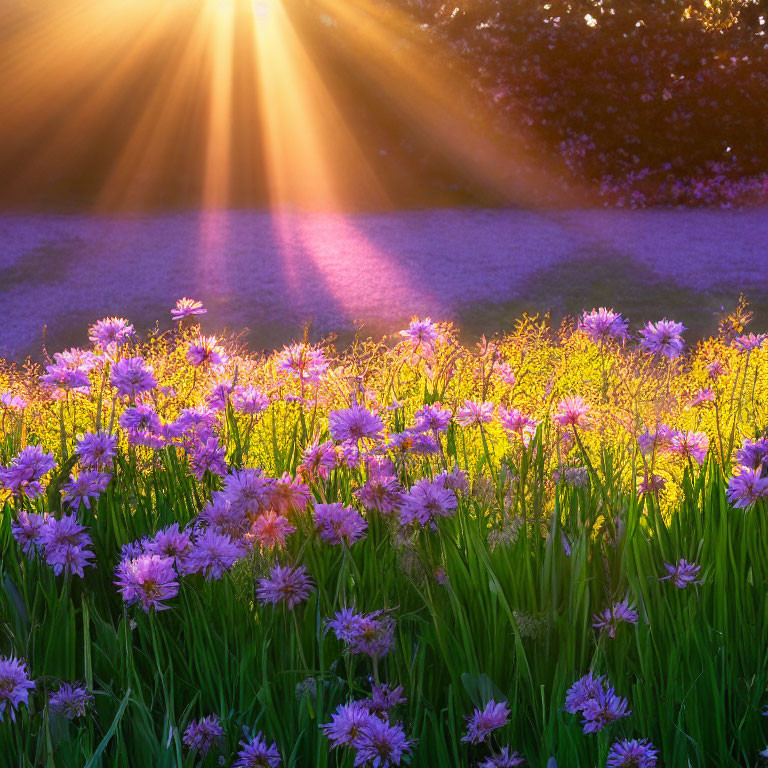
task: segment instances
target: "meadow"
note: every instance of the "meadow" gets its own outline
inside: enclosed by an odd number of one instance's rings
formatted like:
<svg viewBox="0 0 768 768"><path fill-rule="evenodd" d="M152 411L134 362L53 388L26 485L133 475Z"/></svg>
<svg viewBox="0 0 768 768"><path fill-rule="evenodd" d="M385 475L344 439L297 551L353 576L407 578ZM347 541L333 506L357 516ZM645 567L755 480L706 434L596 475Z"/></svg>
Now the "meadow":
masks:
<svg viewBox="0 0 768 768"><path fill-rule="evenodd" d="M671 320L636 324L603 307L553 329L545 318L524 316L505 334L466 347L452 325L416 319L402 332L379 340L358 338L344 350L300 341L270 355L249 354L235 338L206 335L204 306L184 298L162 329L141 340L127 320L109 317L89 327L89 346L57 353L46 367L1 365L0 373L0 766L209 766L315 768L338 766L634 768L758 765L768 740L763 710L768 704L768 461L768 348L765 335L746 331L751 312L743 303L706 339L689 348L682 325Z"/></svg>

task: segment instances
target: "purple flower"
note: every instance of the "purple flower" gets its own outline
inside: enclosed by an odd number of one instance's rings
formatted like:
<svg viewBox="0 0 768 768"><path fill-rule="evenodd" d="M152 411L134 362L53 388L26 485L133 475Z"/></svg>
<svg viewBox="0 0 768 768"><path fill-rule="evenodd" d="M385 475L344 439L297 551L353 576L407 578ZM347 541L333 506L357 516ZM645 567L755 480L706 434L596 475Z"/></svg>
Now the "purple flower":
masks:
<svg viewBox="0 0 768 768"><path fill-rule="evenodd" d="M153 390L157 385L157 381L154 375L152 368L146 365L141 357L134 357L120 360L113 366L110 378L111 383L116 387L118 395L134 399L138 395Z"/></svg>
<svg viewBox="0 0 768 768"><path fill-rule="evenodd" d="M209 527L194 541L192 550L187 558L186 569L187 573L202 573L208 581L221 578L224 572L229 570L237 560L245 554L243 545Z"/></svg>
<svg viewBox="0 0 768 768"><path fill-rule="evenodd" d="M270 506L273 480L263 476L260 469L254 468L247 468L233 473L225 478L223 491L225 496L230 503L234 514L242 516L255 516Z"/></svg>
<svg viewBox="0 0 768 768"><path fill-rule="evenodd" d="M664 566L667 571L667 575L660 578L661 582L671 578L678 589L682 589L691 584L701 584L702 582L696 579L701 567L701 566L688 562L684 559L680 559L676 565L665 563Z"/></svg>
<svg viewBox="0 0 768 768"><path fill-rule="evenodd" d="M184 297L179 299L171 312L172 319L176 321L182 321L185 317L198 316L207 313L207 310L200 301Z"/></svg>
<svg viewBox="0 0 768 768"><path fill-rule="evenodd" d="M451 491L464 493L468 491L468 483L465 471L456 467L450 471L445 470L435 476L434 481L440 484L446 489Z"/></svg>
<svg viewBox="0 0 768 768"><path fill-rule="evenodd" d="M605 688L601 686L594 691L594 696L586 700L582 709L583 724L583 732L587 734L601 731L604 727L618 719L629 716L632 712L627 709L627 700L617 695L612 687Z"/></svg>
<svg viewBox="0 0 768 768"><path fill-rule="evenodd" d="M669 449L674 431L665 425L661 424L654 431L646 428L645 432L637 436L638 445L641 451L645 456L657 450L664 450Z"/></svg>
<svg viewBox="0 0 768 768"><path fill-rule="evenodd" d="M622 740L614 742L611 746L607 755L606 768L656 768L658 752L649 740Z"/></svg>
<svg viewBox="0 0 768 768"><path fill-rule="evenodd" d="M483 710L475 709L472 715L467 717L466 735L462 737L462 741L477 744L485 740L491 732L506 725L509 717L510 711L505 702L496 703L492 698Z"/></svg>
<svg viewBox="0 0 768 768"><path fill-rule="evenodd" d="M247 415L257 415L265 411L270 406L270 399L258 389L254 387L248 387L236 386L232 396L232 404L235 411Z"/></svg>
<svg viewBox="0 0 768 768"><path fill-rule="evenodd" d="M579 329L588 335L593 341L597 342L610 338L626 339L628 335L628 322L620 314L602 307L589 313L585 311L579 321Z"/></svg>
<svg viewBox="0 0 768 768"><path fill-rule="evenodd" d="M458 409L455 419L457 423L463 426L482 425L480 424L492 422L494 411L494 404L490 402L478 402L470 400L465 400L463 407Z"/></svg>
<svg viewBox="0 0 768 768"><path fill-rule="evenodd" d="M306 379L317 383L329 367L329 363L321 349L315 348L302 343L284 347L282 351L277 355L277 363L278 369L300 379L302 383Z"/></svg>
<svg viewBox="0 0 768 768"><path fill-rule="evenodd" d="M508 434L516 436L522 441L525 446L528 446L535 433L538 426L539 422L529 416L519 409L513 408L508 410L501 406L498 411L498 417L501 425Z"/></svg>
<svg viewBox="0 0 768 768"><path fill-rule="evenodd" d="M413 317L408 328L399 332L399 335L410 342L414 349L418 349L422 345L430 348L442 337L437 325L430 320L432 319L428 317L422 320Z"/></svg>
<svg viewBox="0 0 768 768"><path fill-rule="evenodd" d="M761 499L768 498L768 477L761 477L761 470L742 468L740 473L731 477L728 485L727 496L730 503L737 508L748 508Z"/></svg>
<svg viewBox="0 0 768 768"><path fill-rule="evenodd" d="M179 586L172 558L151 554L143 554L133 558L126 558L121 561L116 570L116 584L121 592L124 600L127 604L140 603L145 612L149 613L150 609L163 610L169 608L162 602L177 596Z"/></svg>
<svg viewBox="0 0 768 768"><path fill-rule="evenodd" d="M738 464L749 469L758 469L768 456L768 438L760 438L754 441L746 438L742 441L742 446L736 452L736 459Z"/></svg>
<svg viewBox="0 0 768 768"><path fill-rule="evenodd" d="M397 478L388 474L381 474L377 472L370 477L364 486L356 491L355 495L368 510L377 511L384 515L389 515L399 510L403 502L404 492Z"/></svg>
<svg viewBox="0 0 768 768"><path fill-rule="evenodd" d="M335 618L328 622L328 627L333 630L339 640L346 642L349 647L349 651L356 654L365 654L371 657L380 657L389 653L394 644L395 621L388 612L381 610L366 614L355 614L353 610L347 608L335 614Z"/></svg>
<svg viewBox="0 0 768 768"><path fill-rule="evenodd" d="M56 462L52 453L47 453L39 446L26 446L13 460L7 468L0 467L0 485L17 497L22 493L29 498L34 498L42 494L43 490L41 480L45 475L56 467Z"/></svg>
<svg viewBox="0 0 768 768"><path fill-rule="evenodd" d="M403 755L410 752L413 742L407 738L401 724L391 725L376 717L371 717L367 723L362 727L360 736L354 745L357 751L354 763L355 767L360 766L367 762L371 763L374 768L387 768L393 765L399 765Z"/></svg>
<svg viewBox="0 0 768 768"><path fill-rule="evenodd" d="M294 567L288 566L282 567L278 563L271 570L269 578L260 579L257 591L257 597L260 603L265 604L270 603L276 605L284 602L290 610L308 598L312 590L312 584L305 567L300 565Z"/></svg>
<svg viewBox="0 0 768 768"><path fill-rule="evenodd" d="M272 510L268 510L257 517L251 525L248 537L256 541L264 548L277 547L284 548L286 544L286 538L295 532L296 528L283 516L278 514Z"/></svg>
<svg viewBox="0 0 768 768"><path fill-rule="evenodd" d="M83 393L88 393L90 386L90 380L88 372L81 368L75 367L71 367L65 364L59 363L45 366L47 373L40 377L41 382L49 386L64 390L74 390Z"/></svg>
<svg viewBox="0 0 768 768"><path fill-rule="evenodd" d="M437 432L446 432L451 422L452 414L450 410L442 407L438 404L432 405L425 405L417 411L414 415L416 422L415 428L422 431Z"/></svg>
<svg viewBox="0 0 768 768"><path fill-rule="evenodd" d="M217 344L217 337L213 336L200 336L198 339L190 341L187 351L187 359L192 365L197 366L209 365L215 367L223 365L227 362L228 357L222 347Z"/></svg>
<svg viewBox="0 0 768 768"><path fill-rule="evenodd" d="M329 415L329 425L331 436L337 442L351 440L356 442L364 438L377 439L384 426L380 417L372 413L362 406L355 405L348 409L333 411Z"/></svg>
<svg viewBox="0 0 768 768"><path fill-rule="evenodd" d="M93 704L94 698L83 685L71 685L67 683L62 683L58 691L51 694L49 698L49 705L52 710L67 719L73 719L84 716L88 708Z"/></svg>
<svg viewBox="0 0 768 768"><path fill-rule="evenodd" d="M274 510L281 514L286 514L294 509L304 510L312 496L309 487L301 482L298 478L293 478L285 472L281 478L273 480L270 487L270 504Z"/></svg>
<svg viewBox="0 0 768 768"><path fill-rule="evenodd" d="M518 766L522 766L525 762L524 758L516 751L510 753L510 746L504 746L499 754L490 756L484 761L478 765L478 768L515 768Z"/></svg>
<svg viewBox="0 0 768 768"><path fill-rule="evenodd" d="M196 446L192 452L190 459L190 465L194 475L198 480L202 480L207 471L220 476L225 476L227 469L225 458L226 456L226 446L220 445L217 437L210 437L204 442Z"/></svg>
<svg viewBox="0 0 768 768"><path fill-rule="evenodd" d="M561 427L566 427L570 426L575 428L584 429L589 429L589 420L590 406L580 395L567 396L560 400L552 420Z"/></svg>
<svg viewBox="0 0 768 768"><path fill-rule="evenodd" d="M187 562L192 549L191 537L189 532L180 530L180 523L173 523L165 528L158 530L152 538L144 542L144 547L146 552L170 558L174 561L175 567L180 574L185 573L187 569Z"/></svg>
<svg viewBox="0 0 768 768"><path fill-rule="evenodd" d="M751 351L760 348L768 336L768 334L763 334L755 335L754 332L734 339L732 346L740 352Z"/></svg>
<svg viewBox="0 0 768 768"><path fill-rule="evenodd" d="M407 702L407 698L403 694L403 688L401 684L391 690L387 684L379 685L374 684L372 688L372 693L371 700L365 702L369 710L372 714L385 715L393 708L399 704Z"/></svg>
<svg viewBox="0 0 768 768"><path fill-rule="evenodd" d="M29 692L34 689L35 684L30 680L25 662L15 657L0 656L0 723L3 720L6 708L8 708L11 719L15 723L15 715L21 704L28 705Z"/></svg>
<svg viewBox="0 0 768 768"><path fill-rule="evenodd" d="M439 480L430 480L425 478L414 483L408 494L404 495L401 513L401 524L406 525L416 520L422 525L426 525L438 516L450 516L456 508L458 504L455 493L445 487L444 483Z"/></svg>
<svg viewBox="0 0 768 768"><path fill-rule="evenodd" d="M683 350L684 342L681 335L686 329L683 324L672 321L667 321L666 318L654 324L650 322L646 324L645 329L640 331L641 339L640 346L652 353L658 353L671 359L677 358Z"/></svg>
<svg viewBox="0 0 768 768"><path fill-rule="evenodd" d="M61 490L64 501L72 508L77 510L82 503L87 509L91 509L91 500L96 499L105 491L111 479L111 474L101 472L95 469L82 471L78 476L71 475L69 482L62 485Z"/></svg>
<svg viewBox="0 0 768 768"><path fill-rule="evenodd" d="M368 524L359 512L350 507L346 507L339 503L322 504L317 503L314 512L315 527L325 541L331 544L338 544L345 542L348 546L364 538Z"/></svg>
<svg viewBox="0 0 768 768"><path fill-rule="evenodd" d="M78 524L74 515L65 515L59 519L49 516L45 521L40 531L40 542L43 547L46 563L52 567L56 575L63 573L67 575L75 573L82 578L84 574L84 568L93 565L90 561L95 557L94 553L88 549L92 544L90 537L86 532L86 528Z"/></svg>
<svg viewBox="0 0 768 768"><path fill-rule="evenodd" d="M424 433L414 429L409 429L402 432L394 433L390 434L387 444L387 449L401 456L405 456L410 455L415 456L436 454L440 452L440 446L433 435Z"/></svg>
<svg viewBox="0 0 768 768"><path fill-rule="evenodd" d="M628 606L628 599L620 602L614 602L610 608L606 608L602 614L595 614L593 617L594 621L592 626L602 631L606 631L609 637L615 638L619 622L633 623L634 624L638 622L638 614Z"/></svg>
<svg viewBox="0 0 768 768"><path fill-rule="evenodd" d="M130 337L134 335L134 326L128 323L127 319L115 317L108 317L90 326L89 331L89 338L92 343L99 346L103 349L119 346L127 341Z"/></svg>
<svg viewBox="0 0 768 768"><path fill-rule="evenodd" d="M331 717L331 722L319 725L324 734L331 742L331 747L348 746L356 747L361 735L362 729L371 719L371 714L366 703L362 701L353 701L347 704L340 705Z"/></svg>
<svg viewBox="0 0 768 768"><path fill-rule="evenodd" d="M315 444L307 446L304 451L302 463L298 469L306 479L311 479L315 477L327 479L336 465L336 453L335 446L332 442L328 441L321 444Z"/></svg>
<svg viewBox="0 0 768 768"><path fill-rule="evenodd" d="M215 385L210 391L206 399L206 403L209 408L216 411L225 411L234 387L226 381Z"/></svg>
<svg viewBox="0 0 768 768"><path fill-rule="evenodd" d="M3 407L11 410L20 412L26 409L29 403L23 396L16 395L9 391L0 393L0 403Z"/></svg>
<svg viewBox="0 0 768 768"><path fill-rule="evenodd" d="M23 510L19 510L17 521L11 521L11 530L14 537L24 553L29 557L42 545L40 538L42 529L45 522L45 514L29 513Z"/></svg>
<svg viewBox="0 0 768 768"><path fill-rule="evenodd" d="M117 451L117 436L104 431L92 433L86 433L78 439L76 446L76 452L83 467L90 469L106 469L111 467Z"/></svg>
<svg viewBox="0 0 768 768"><path fill-rule="evenodd" d="M241 751L237 753L237 758L233 764L233 768L276 768L280 765L281 759L276 743L273 742L269 747L266 740L263 736L261 731L249 741L240 741Z"/></svg>
<svg viewBox="0 0 768 768"><path fill-rule="evenodd" d="M210 750L213 745L223 737L224 732L216 715L212 715L198 720L191 721L185 730L183 736L183 742L185 746L192 750L199 752L201 756L205 756Z"/></svg>
<svg viewBox="0 0 768 768"><path fill-rule="evenodd" d="M669 449L670 453L678 455L686 458L693 458L700 466L706 457L709 446L709 439L706 433L689 431L676 430L672 435Z"/></svg>
<svg viewBox="0 0 768 768"><path fill-rule="evenodd" d="M159 417L153 408L147 405L140 404L126 409L119 418L119 424L131 434L135 435L139 433L147 435L159 435L162 430L162 425Z"/></svg>
<svg viewBox="0 0 768 768"><path fill-rule="evenodd" d="M585 675L573 684L566 694L565 706L564 707L566 712L573 714L581 712L589 700L593 699L596 695L596 691L602 688L606 678L602 676L595 678L591 671Z"/></svg>

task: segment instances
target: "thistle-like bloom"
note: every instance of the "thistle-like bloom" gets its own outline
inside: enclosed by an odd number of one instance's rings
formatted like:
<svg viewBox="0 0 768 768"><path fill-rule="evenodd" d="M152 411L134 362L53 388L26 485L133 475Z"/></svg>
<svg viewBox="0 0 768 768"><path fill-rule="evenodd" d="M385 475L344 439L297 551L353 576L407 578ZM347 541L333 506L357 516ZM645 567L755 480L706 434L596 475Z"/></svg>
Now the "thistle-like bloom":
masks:
<svg viewBox="0 0 768 768"><path fill-rule="evenodd" d="M273 480L262 475L261 470L257 468L247 468L232 473L225 478L223 490L224 495L231 505L234 514L242 516L255 516L270 506Z"/></svg>
<svg viewBox="0 0 768 768"><path fill-rule="evenodd" d="M199 316L207 313L207 310L200 301L184 297L179 299L176 304L175 308L171 309L171 316L174 321L182 321L185 317Z"/></svg>
<svg viewBox="0 0 768 768"><path fill-rule="evenodd" d="M618 740L611 745L607 756L606 768L656 768L658 752L649 740L633 740Z"/></svg>
<svg viewBox="0 0 768 768"><path fill-rule="evenodd" d="M201 366L208 365L214 367L223 365L227 362L228 357L223 348L217 344L217 338L214 336L200 336L198 339L190 341L187 351L187 359L193 366Z"/></svg>
<svg viewBox="0 0 768 768"><path fill-rule="evenodd" d="M179 523L173 523L165 528L158 530L152 538L143 542L145 551L149 553L156 554L173 559L177 572L183 575L187 570L188 559L192 549L191 535L187 530L180 530Z"/></svg>
<svg viewBox="0 0 768 768"><path fill-rule="evenodd" d="M612 686L605 688L601 686L595 690L594 695L586 701L582 709L583 724L583 732L586 734L599 732L607 725L618 719L629 716L632 712L627 709L627 700L617 695Z"/></svg>
<svg viewBox="0 0 768 768"><path fill-rule="evenodd" d="M520 409L514 408L508 410L502 406L498 410L498 417L501 425L509 435L517 437L522 441L525 446L528 446L535 433L538 426L539 422L523 412Z"/></svg>
<svg viewBox="0 0 768 768"><path fill-rule="evenodd" d="M650 454L657 450L662 451L666 450L670 447L674 431L666 425L660 424L656 429L652 430L648 428L642 433L637 436L638 445L641 451L645 455Z"/></svg>
<svg viewBox="0 0 768 768"><path fill-rule="evenodd" d="M678 358L684 347L684 342L681 335L686 329L684 325L673 321L669 321L665 319L656 323L647 322L645 329L640 331L641 340L640 345L649 352L660 354L671 359Z"/></svg>
<svg viewBox="0 0 768 768"><path fill-rule="evenodd" d="M358 767L370 762L374 768L386 768L399 765L403 755L410 752L413 742L407 738L401 724L390 725L386 722L376 717L371 717L367 723L362 727L360 736L355 745L357 752L355 756L354 766Z"/></svg>
<svg viewBox="0 0 768 768"><path fill-rule="evenodd" d="M116 583L126 604L140 603L144 611L149 613L150 609L164 610L169 607L162 602L177 596L179 586L173 560L168 557L152 554L143 554L133 558L126 558L121 561L116 570Z"/></svg>
<svg viewBox="0 0 768 768"><path fill-rule="evenodd" d="M274 741L270 747L261 732L260 732L249 741L240 741L241 751L237 753L237 758L233 764L233 768L278 768L281 761L280 753Z"/></svg>
<svg viewBox="0 0 768 768"><path fill-rule="evenodd" d="M709 378L713 381L717 381L722 376L727 374L728 372L725 365L718 359L716 359L707 365L707 370Z"/></svg>
<svg viewBox="0 0 768 768"><path fill-rule="evenodd" d="M478 764L478 768L513 768L524 765L525 759L516 751L510 752L511 747L505 745L499 754L487 757L484 761Z"/></svg>
<svg viewBox="0 0 768 768"><path fill-rule="evenodd" d="M575 714L582 711L588 701L596 697L596 692L604 687L605 676L595 677L591 670L571 686L567 692L564 709L567 713Z"/></svg>
<svg viewBox="0 0 768 768"><path fill-rule="evenodd" d="M320 380L329 367L329 363L325 356L323 350L302 343L284 347L277 357L277 368L303 381L308 380L315 383Z"/></svg>
<svg viewBox="0 0 768 768"><path fill-rule="evenodd" d="M315 527L323 539L331 544L340 544L344 542L349 546L365 537L368 524L358 511L350 507L346 507L341 503L319 504L315 505L314 513Z"/></svg>
<svg viewBox="0 0 768 768"><path fill-rule="evenodd" d="M650 493L654 493L662 491L665 487L667 481L663 476L656 474L649 475L645 474L644 478L638 485L638 494L640 495Z"/></svg>
<svg viewBox="0 0 768 768"><path fill-rule="evenodd" d="M195 541L186 562L186 568L188 573L202 573L208 581L221 578L224 572L229 570L239 558L245 554L244 548L241 543L233 541L229 536L221 534L209 526Z"/></svg>
<svg viewBox="0 0 768 768"><path fill-rule="evenodd" d="M225 458L226 456L226 446L220 444L216 437L210 437L204 442L202 442L195 447L190 457L190 466L195 476L198 480L202 480L206 472L222 476L226 475L227 467Z"/></svg>
<svg viewBox="0 0 768 768"><path fill-rule="evenodd" d="M89 338L92 343L104 349L115 347L121 345L130 339L134 334L134 326L128 323L127 319L115 317L108 317L90 326L89 331Z"/></svg>
<svg viewBox="0 0 768 768"><path fill-rule="evenodd" d="M611 338L625 340L628 336L628 321L620 314L602 307L589 313L585 311L580 318L578 327L594 341L599 342Z"/></svg>
<svg viewBox="0 0 768 768"><path fill-rule="evenodd" d="M729 480L727 495L729 501L734 507L747 509L759 500L768 498L768 477L761 477L761 470L743 468L739 474L732 476Z"/></svg>
<svg viewBox="0 0 768 768"><path fill-rule="evenodd" d="M312 496L309 487L297 478L293 478L285 472L281 478L273 480L270 486L270 493L269 502L273 509L282 515L294 510L304 510Z"/></svg>
<svg viewBox="0 0 768 768"><path fill-rule="evenodd" d="M676 430L672 435L669 448L670 453L678 455L684 458L690 458L696 461L699 465L703 464L705 458L709 447L709 438L706 433L700 432Z"/></svg>
<svg viewBox="0 0 768 768"><path fill-rule="evenodd" d="M118 420L120 425L132 436L139 434L146 436L150 435L155 436L159 435L162 431L162 424L158 415L152 407L147 405L142 404L127 408L121 415Z"/></svg>
<svg viewBox="0 0 768 768"><path fill-rule="evenodd" d="M440 445L432 434L427 434L414 429L409 429L402 432L395 433L391 433L386 445L387 449L396 455L401 457L412 456L421 456L438 454L440 451Z"/></svg>
<svg viewBox="0 0 768 768"><path fill-rule="evenodd" d="M46 518L44 514L30 513L20 509L17 520L11 522L11 532L24 553L30 558L42 545L41 540L41 532Z"/></svg>
<svg viewBox="0 0 768 768"><path fill-rule="evenodd" d="M191 721L185 730L183 736L183 743L187 748L199 752L204 757L216 743L224 736L224 732L216 715L212 715L198 720Z"/></svg>
<svg viewBox="0 0 768 768"><path fill-rule="evenodd" d="M215 385L209 392L206 398L206 404L211 410L218 411L225 411L230 398L233 392L234 388L229 382L222 382Z"/></svg>
<svg viewBox="0 0 768 768"><path fill-rule="evenodd" d="M340 705L331 717L331 722L319 725L324 734L331 742L331 747L349 746L356 747L361 735L362 729L370 720L372 716L366 703L362 701L353 701L347 704Z"/></svg>
<svg viewBox="0 0 768 768"><path fill-rule="evenodd" d="M158 383L151 367L147 366L142 358L137 356L120 360L113 366L110 378L112 385L116 387L118 395L133 399L138 395L155 389Z"/></svg>
<svg viewBox="0 0 768 768"><path fill-rule="evenodd" d="M28 400L21 396L17 395L9 391L0 393L0 405L9 410L20 412L26 409L29 404Z"/></svg>
<svg viewBox="0 0 768 768"><path fill-rule="evenodd" d="M236 386L232 395L232 405L235 411L247 415L257 415L263 412L270 406L270 398L260 390L254 387L248 387Z"/></svg>
<svg viewBox="0 0 768 768"><path fill-rule="evenodd" d="M439 480L431 480L425 478L414 483L408 494L404 494L402 507L400 513L402 525L406 525L416 520L424 526L438 517L446 517L452 515L458 504L455 493L447 488L444 483Z"/></svg>
<svg viewBox="0 0 768 768"><path fill-rule="evenodd" d="M752 440L745 438L736 453L736 460L739 465L754 470L759 468L768 458L768 438L760 438L756 440Z"/></svg>
<svg viewBox="0 0 768 768"><path fill-rule="evenodd" d="M601 631L606 631L609 637L615 638L617 629L620 622L636 624L638 621L638 614L633 609L629 607L628 600L626 599L622 601L613 603L610 608L606 608L601 614L595 614L593 617L594 621L592 626Z"/></svg>
<svg viewBox="0 0 768 768"><path fill-rule="evenodd" d="M453 470L449 471L445 470L435 476L435 482L439 483L446 489L455 492L459 492L466 493L469 488L467 477L467 473L456 466Z"/></svg>
<svg viewBox="0 0 768 768"><path fill-rule="evenodd" d="M590 406L580 395L568 396L560 400L552 420L561 427L572 427L582 429L589 429L589 420Z"/></svg>
<svg viewBox="0 0 768 768"><path fill-rule="evenodd" d="M257 517L251 525L249 533L249 537L264 548L285 548L287 537L297 531L284 516L280 515L272 510L268 510Z"/></svg>
<svg viewBox="0 0 768 768"><path fill-rule="evenodd" d="M321 444L315 444L307 446L304 451L302 463L298 469L305 478L309 479L318 478L327 479L337 463L336 454L336 447L332 442L328 441Z"/></svg>
<svg viewBox="0 0 768 768"><path fill-rule="evenodd" d="M356 442L364 438L375 439L379 436L384 427L383 422L379 416L372 413L364 407L359 405L355 405L350 408L329 412L329 425L331 436L335 441L340 442L350 440Z"/></svg>
<svg viewBox="0 0 768 768"><path fill-rule="evenodd" d="M365 702L368 709L372 714L376 714L382 716L386 715L390 710L399 704L407 702L407 698L403 694L403 688L401 684L390 690L388 684L378 685L374 684L372 688L372 695L370 700Z"/></svg>
<svg viewBox="0 0 768 768"><path fill-rule="evenodd" d="M64 364L59 363L46 366L46 373L39 378L43 384L63 390L69 390L78 391L82 393L88 393L90 386L90 379L87 371L78 367L71 367Z"/></svg>
<svg viewBox="0 0 768 768"><path fill-rule="evenodd" d="M436 324L432 322L431 318L428 317L422 320L414 317L409 324L408 328L399 332L399 335L410 342L414 349L418 349L422 346L431 347L442 337Z"/></svg>
<svg viewBox="0 0 768 768"><path fill-rule="evenodd" d="M87 710L94 703L94 698L83 685L73 685L66 683L62 683L58 691L51 694L49 698L49 705L51 710L67 719L73 719L84 716Z"/></svg>
<svg viewBox="0 0 768 768"><path fill-rule="evenodd" d="M274 605L285 603L290 610L308 598L311 593L313 585L304 566L299 565L294 567L288 566L282 567L278 563L271 570L269 578L260 579L257 591L257 598L261 604L270 603Z"/></svg>
<svg viewBox="0 0 768 768"><path fill-rule="evenodd" d="M678 589L682 589L692 584L700 584L703 582L696 579L700 570L701 566L688 562L684 559L680 559L676 565L665 563L664 566L667 572L666 576L660 578L661 581L672 579L674 584Z"/></svg>
<svg viewBox="0 0 768 768"><path fill-rule="evenodd" d="M13 722L21 704L28 706L29 692L34 689L35 684L29 677L26 662L15 657L7 656L0 656L0 723L3 719L7 708Z"/></svg>
<svg viewBox="0 0 768 768"><path fill-rule="evenodd" d="M494 411L494 404L490 402L481 402L465 400L463 407L458 409L455 419L457 423L463 426L482 425L480 424L492 422Z"/></svg>
<svg viewBox="0 0 768 768"><path fill-rule="evenodd" d="M444 408L438 404L425 405L415 412L415 428L420 431L437 432L446 432L453 416L450 409Z"/></svg>
<svg viewBox="0 0 768 768"><path fill-rule="evenodd" d="M92 544L91 539L84 526L78 525L74 515L66 515L58 519L51 516L47 517L40 531L40 542L43 547L46 563L52 567L56 575L64 574L76 574L82 578L84 574L84 568L93 565L90 561L96 556L89 548Z"/></svg>
<svg viewBox="0 0 768 768"><path fill-rule="evenodd" d="M107 469L111 467L117 451L118 436L103 431L92 433L87 433L78 438L75 450L83 467L89 469Z"/></svg>
<svg viewBox="0 0 768 768"><path fill-rule="evenodd" d="M45 475L56 467L56 461L52 453L47 453L39 446L27 446L16 456L8 467L4 468L0 467L0 485L16 496L23 494L30 498L34 498L42 494L43 490L41 481Z"/></svg>
<svg viewBox="0 0 768 768"><path fill-rule="evenodd" d="M754 333L750 333L739 337L732 342L732 346L736 349L741 352L751 351L760 348L768 336L768 334L763 334L755 335Z"/></svg>
<svg viewBox="0 0 768 768"><path fill-rule="evenodd" d="M403 503L404 493L402 487L395 476L387 474L381 474L377 472L373 474L365 484L355 492L355 496L368 510L377 511L381 514L388 515L398 511Z"/></svg>
<svg viewBox="0 0 768 768"><path fill-rule="evenodd" d="M348 644L350 652L369 655L371 657L380 657L389 653L394 643L395 623L389 612L381 610L366 614L356 614L353 609L346 608L336 613L334 619L328 621L328 626L336 635L338 639Z"/></svg>
<svg viewBox="0 0 768 768"><path fill-rule="evenodd" d="M98 499L101 494L105 491L111 479L111 474L101 472L95 470L86 470L75 476L71 476L69 482L62 485L61 490L63 499L72 509L77 510L81 504L90 510L92 500Z"/></svg>
<svg viewBox="0 0 768 768"><path fill-rule="evenodd" d="M462 737L462 741L477 744L485 740L491 732L506 725L509 717L510 711L505 702L496 703L492 698L483 710L475 709L472 715L467 717L466 734Z"/></svg>
<svg viewBox="0 0 768 768"><path fill-rule="evenodd" d="M705 389L700 389L691 401L691 407L697 407L709 403L715 402L716 398L713 388L710 386Z"/></svg>

